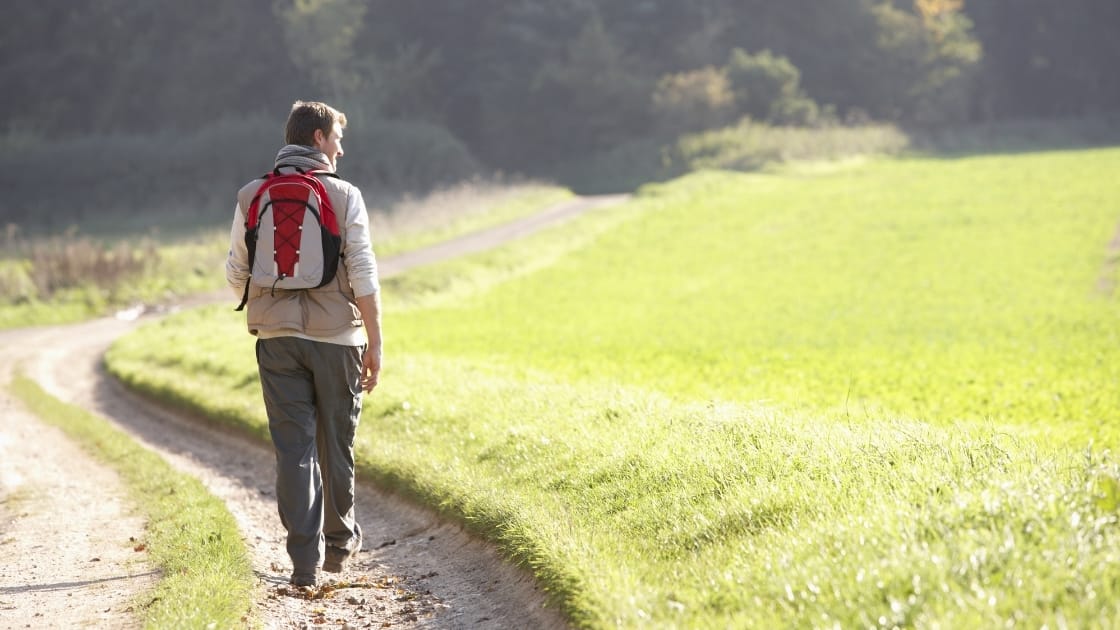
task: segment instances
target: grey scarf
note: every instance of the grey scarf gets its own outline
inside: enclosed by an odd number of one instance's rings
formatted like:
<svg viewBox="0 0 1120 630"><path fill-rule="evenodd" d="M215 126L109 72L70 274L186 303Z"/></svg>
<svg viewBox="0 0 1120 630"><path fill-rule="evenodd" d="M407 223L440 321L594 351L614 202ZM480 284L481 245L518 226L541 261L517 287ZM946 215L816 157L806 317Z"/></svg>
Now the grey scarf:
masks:
<svg viewBox="0 0 1120 630"><path fill-rule="evenodd" d="M334 171L324 154L313 147L302 145L290 144L281 148L276 157L275 164L277 168L284 166L295 167L305 170L319 170Z"/></svg>

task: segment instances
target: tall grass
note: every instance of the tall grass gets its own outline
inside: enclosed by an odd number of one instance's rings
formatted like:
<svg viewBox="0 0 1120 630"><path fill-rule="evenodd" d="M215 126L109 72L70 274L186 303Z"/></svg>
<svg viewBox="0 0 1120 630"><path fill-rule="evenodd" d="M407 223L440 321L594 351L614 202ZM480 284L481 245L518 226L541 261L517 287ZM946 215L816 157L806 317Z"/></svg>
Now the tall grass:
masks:
<svg viewBox="0 0 1120 630"><path fill-rule="evenodd" d="M72 229L64 236L22 242L9 233L5 249L9 262L0 278L0 292L10 300L18 302L34 299L50 299L66 289L74 289L91 282L112 290L127 281L155 268L159 263L159 253L153 240L147 239L132 244L121 242L111 245L98 243L89 237L77 237ZM16 258L18 263L9 259Z"/></svg>
<svg viewBox="0 0 1120 630"><path fill-rule="evenodd" d="M722 169L746 171L757 171L768 165L802 161L830 161L854 156L865 157L897 155L909 146L909 139L902 131L890 125L830 126L815 128L791 127L776 127L745 120L736 126L683 136L666 155L667 167L682 173L708 169Z"/></svg>
<svg viewBox="0 0 1120 630"><path fill-rule="evenodd" d="M1120 164L1120 150L958 159L881 161L768 175L708 172L643 190L636 202L499 251L422 272L387 286L385 322L388 342L382 384L367 402L358 436L361 472L455 515L531 568L580 627L1113 627L1120 618L1120 467L1106 449L1116 446L1117 299L1095 292L1120 193L1110 175ZM239 317L205 309L166 320L114 345L107 358L110 370L132 385L264 432L250 339ZM443 287L434 299L413 300L407 292Z"/></svg>
<svg viewBox="0 0 1120 630"><path fill-rule="evenodd" d="M78 234L71 230L64 236L25 238L10 230L4 258L0 259L0 328L64 323L103 314L110 310L140 303L151 304L165 303L185 295L217 288L228 242L223 243L215 232L163 243L152 236L106 240Z"/></svg>

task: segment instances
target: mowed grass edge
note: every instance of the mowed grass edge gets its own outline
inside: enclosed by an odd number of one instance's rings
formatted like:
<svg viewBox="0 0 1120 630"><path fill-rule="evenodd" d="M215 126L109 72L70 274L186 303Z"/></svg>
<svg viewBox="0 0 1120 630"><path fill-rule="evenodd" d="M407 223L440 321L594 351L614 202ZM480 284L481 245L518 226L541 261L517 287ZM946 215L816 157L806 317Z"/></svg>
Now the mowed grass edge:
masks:
<svg viewBox="0 0 1120 630"><path fill-rule="evenodd" d="M764 407L671 401L656 393L617 386L557 383L544 374L511 374L484 364L436 357L399 357L377 394L369 398L357 438L359 474L440 510L498 545L513 560L530 568L577 627L726 627L850 626L991 627L1011 620L1029 625L1066 622L1083 627L1108 627L1118 616L1120 469L1106 452L1050 450L995 426L939 426L891 418L842 425ZM114 368L132 388L159 392L176 383L178 403L220 417L239 415L243 427L267 427L254 386L218 399L224 376L178 369L127 356L156 339L176 347L203 322L221 344L242 333L239 320L204 310L158 324L115 350Z"/></svg>
<svg viewBox="0 0 1120 630"><path fill-rule="evenodd" d="M189 627L198 628L248 627L257 625L251 609L254 578L247 551L235 521L222 502L207 491L197 479L173 470L162 458L142 447L126 434L102 419L79 408L57 400L26 376L17 373L10 386L12 393L43 421L59 428L91 454L120 474L128 489L131 502L146 518L146 546L148 554L162 573L154 591L143 594L138 604L147 628Z"/></svg>

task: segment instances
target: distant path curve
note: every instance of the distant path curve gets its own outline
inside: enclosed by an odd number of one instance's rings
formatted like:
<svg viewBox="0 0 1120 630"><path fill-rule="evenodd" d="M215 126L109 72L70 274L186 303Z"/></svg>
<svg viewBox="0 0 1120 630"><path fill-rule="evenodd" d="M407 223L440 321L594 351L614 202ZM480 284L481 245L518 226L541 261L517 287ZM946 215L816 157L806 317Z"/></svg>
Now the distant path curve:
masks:
<svg viewBox="0 0 1120 630"><path fill-rule="evenodd" d="M588 211L617 204L629 199L629 195L606 195L602 196L578 197L558 203L539 213L511 222L378 261L379 274L383 277L391 277L414 267L431 264L487 250L503 243L524 237Z"/></svg>
<svg viewBox="0 0 1120 630"><path fill-rule="evenodd" d="M200 479L216 495L223 499L237 520L251 552L260 587L256 602L264 624L269 628L336 627L348 623L353 627L496 628L562 628L566 625L561 615L544 606L546 599L528 574L505 563L495 549L425 510L360 482L357 512L365 534L364 551L343 579L351 582L365 578L370 586L337 591L333 597L309 602L289 595L285 583L290 569L274 499L274 459L269 445L245 439L207 421L157 406L131 393L104 372L101 357L112 342L152 316L102 319L80 324L0 333L4 361L22 361L27 374L58 398L84 407L112 420L176 467ZM524 219L379 261L381 277L390 277L412 268L484 250L544 229L582 213L625 201L626 195L570 199ZM0 549L6 554L35 553L34 541L14 540ZM35 434L34 427L8 431L7 423L32 422L9 414L4 431L19 440ZM186 299L187 306L233 298L229 291ZM8 610L19 620L53 608L27 608L21 603ZM10 579L47 582L50 576L22 575ZM81 591L60 594L64 596L88 596ZM13 444L12 448L33 448L32 444Z"/></svg>

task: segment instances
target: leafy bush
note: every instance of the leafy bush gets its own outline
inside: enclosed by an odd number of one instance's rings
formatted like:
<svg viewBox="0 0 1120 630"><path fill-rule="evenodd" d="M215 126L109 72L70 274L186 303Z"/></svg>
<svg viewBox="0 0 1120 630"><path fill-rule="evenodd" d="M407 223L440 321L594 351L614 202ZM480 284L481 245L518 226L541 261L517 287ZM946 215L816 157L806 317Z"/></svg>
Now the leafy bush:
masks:
<svg viewBox="0 0 1120 630"><path fill-rule="evenodd" d="M822 118L821 109L815 101L806 97L796 96L777 101L772 105L770 118L774 123L801 126L808 126L818 124Z"/></svg>
<svg viewBox="0 0 1120 630"><path fill-rule="evenodd" d="M732 121L734 98L726 70L709 66L695 70L662 76L653 94L653 108L661 126L668 132L679 133L719 127Z"/></svg>
<svg viewBox="0 0 1120 630"><path fill-rule="evenodd" d="M967 121L974 101L975 83L982 49L971 33L971 22L954 8L947 7L936 17L930 14L930 6L940 3L926 3L919 15L887 3L878 3L872 11L882 35L876 44L879 51L870 70L881 78L874 83L873 100L876 116L929 126L942 126Z"/></svg>
<svg viewBox="0 0 1120 630"><path fill-rule="evenodd" d="M752 55L737 47L732 52L726 68L738 111L757 120L785 124L807 125L816 122L818 111L817 104L803 94L800 85L800 72L787 57L775 55L768 50Z"/></svg>

